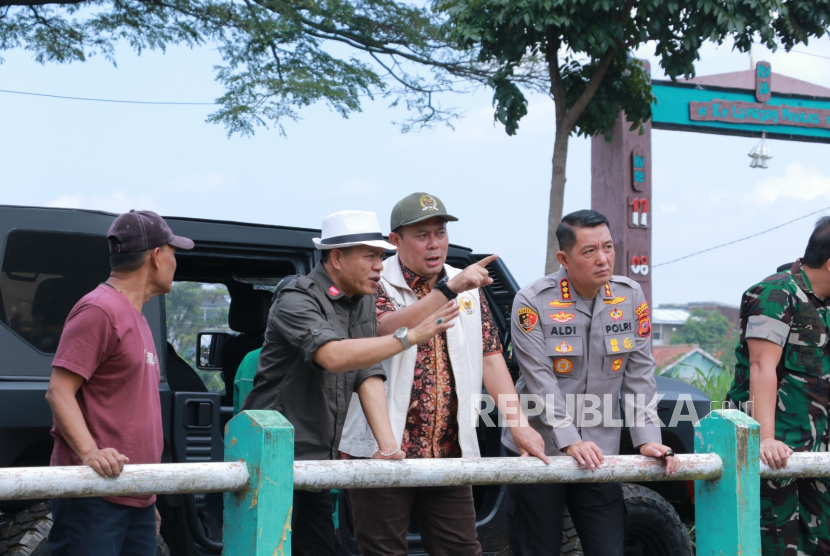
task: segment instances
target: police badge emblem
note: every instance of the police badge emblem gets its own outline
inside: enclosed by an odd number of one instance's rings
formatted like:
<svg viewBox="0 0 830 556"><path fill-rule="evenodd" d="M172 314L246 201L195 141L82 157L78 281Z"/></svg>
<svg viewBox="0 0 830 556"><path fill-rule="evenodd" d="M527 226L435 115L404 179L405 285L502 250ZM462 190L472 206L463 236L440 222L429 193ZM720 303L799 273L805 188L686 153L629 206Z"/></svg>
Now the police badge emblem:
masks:
<svg viewBox="0 0 830 556"><path fill-rule="evenodd" d="M613 308L615 309L611 310L609 314L611 319L614 321L619 321L623 319L624 315L623 311L618 308Z"/></svg>
<svg viewBox="0 0 830 556"><path fill-rule="evenodd" d="M625 338L624 339L624 347L627 349L633 349L633 343L631 339L627 337Z"/></svg>
<svg viewBox="0 0 830 556"><path fill-rule="evenodd" d="M649 317L642 317L638 322L638 335L641 337L647 337L650 335L651 331L650 321Z"/></svg>
<svg viewBox="0 0 830 556"><path fill-rule="evenodd" d="M439 211L436 200L429 194L425 194L420 197L420 203L422 207L422 211L430 210Z"/></svg>
<svg viewBox="0 0 830 556"><path fill-rule="evenodd" d="M517 320L520 327L525 333L529 333L535 327L538 322L538 314L532 309L525 307L518 310Z"/></svg>
<svg viewBox="0 0 830 556"><path fill-rule="evenodd" d="M612 371L616 372L620 370L622 367L622 359L620 358L616 358L612 363Z"/></svg>
<svg viewBox="0 0 830 556"><path fill-rule="evenodd" d="M573 351L573 347L566 342L567 341L562 341L560 345L555 348L555 351L559 353L568 353L572 351Z"/></svg>
<svg viewBox="0 0 830 556"><path fill-rule="evenodd" d="M573 366L573 362L568 359L564 358L560 358L554 361L554 368L557 373L564 374L570 374L572 370Z"/></svg>

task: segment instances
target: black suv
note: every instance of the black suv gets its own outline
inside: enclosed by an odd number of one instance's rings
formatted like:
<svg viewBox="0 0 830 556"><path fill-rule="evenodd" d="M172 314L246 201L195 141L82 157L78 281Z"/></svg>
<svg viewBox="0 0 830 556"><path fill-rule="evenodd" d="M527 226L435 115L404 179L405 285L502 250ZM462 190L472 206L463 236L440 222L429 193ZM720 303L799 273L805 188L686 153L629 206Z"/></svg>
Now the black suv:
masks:
<svg viewBox="0 0 830 556"><path fill-rule="evenodd" d="M159 385L165 440L163 462L223 461L223 425L232 417L233 378L244 354L261 347L271 293L282 276L308 273L320 257L311 240L320 230L186 218L166 217L175 234L194 239L195 249L179 252L173 293L151 299L143 308L160 352L162 381ZM54 356L66 317L75 303L109 276L106 232L115 215L104 212L0 205L0 453L0 467L48 466L52 448L50 411L44 399ZM692 554L685 524L693 519L693 487L684 481L624 485L627 501L627 553L641 555ZM222 496L218 494L159 496L158 507L163 519L159 553L177 556L200 556L221 554ZM0 555L48 555L46 536L51 525L48 502L35 500L22 502L0 501ZM503 510L504 486L474 487L479 539L486 554L509 554ZM509 367L515 379L519 370L511 359L509 315L518 286L503 262L499 259L489 267L495 283L484 289L504 342ZM657 409L662 420L668 424L681 394L689 395L700 418L709 411L709 400L699 390L680 382L658 376L658 389L664 396ZM681 421L675 428L663 430L664 443L681 453L693 451L693 428L689 421ZM351 519L343 496L338 510L339 538L343 554L358 554L350 532ZM500 430L481 426L478 430L482 456L501 456ZM448 263L463 268L485 256L459 246L450 246ZM567 528L568 541L562 553L580 554L578 540L571 526ZM199 330L227 331L203 336L214 340L203 355L197 340ZM424 553L414 524L409 539L412 554ZM634 453L629 436L624 432L622 453ZM224 340L219 353L216 337Z"/></svg>

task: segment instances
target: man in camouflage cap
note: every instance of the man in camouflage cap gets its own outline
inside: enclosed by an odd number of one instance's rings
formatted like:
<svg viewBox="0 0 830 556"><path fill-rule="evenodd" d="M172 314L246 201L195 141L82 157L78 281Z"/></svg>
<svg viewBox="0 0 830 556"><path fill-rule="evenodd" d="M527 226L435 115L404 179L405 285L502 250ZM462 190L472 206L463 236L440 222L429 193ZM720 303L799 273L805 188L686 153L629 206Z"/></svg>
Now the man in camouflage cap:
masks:
<svg viewBox="0 0 830 556"><path fill-rule="evenodd" d="M826 304L830 293L830 217L823 217L818 222L809 240L804 257L796 261L789 269L771 276L745 292L741 305L741 339L736 351L737 361L734 383L728 397L743 408L759 422L761 429L760 459L774 469L786 467L787 458L794 452L813 452L828 451L828 408L830 402L830 347L828 336L830 317ZM830 554L830 481L824 478L798 479L763 479L761 486L761 527L762 551L765 556L794 556L804 554Z"/></svg>

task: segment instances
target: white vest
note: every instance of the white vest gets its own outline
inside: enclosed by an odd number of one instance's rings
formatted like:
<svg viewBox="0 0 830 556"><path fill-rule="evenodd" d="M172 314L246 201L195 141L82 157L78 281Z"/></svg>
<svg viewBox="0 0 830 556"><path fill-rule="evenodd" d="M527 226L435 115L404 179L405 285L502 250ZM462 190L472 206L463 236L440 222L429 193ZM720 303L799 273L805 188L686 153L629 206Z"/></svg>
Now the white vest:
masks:
<svg viewBox="0 0 830 556"><path fill-rule="evenodd" d="M457 299L461 310L454 326L447 330L448 353L455 384L458 406L457 415L460 447L464 458L479 458L480 454L475 426L478 419L478 396L482 392L483 370L483 348L481 310L478 288L460 294ZM382 362L388 376L385 384L390 422L397 446L401 445L409 407L417 353L417 347L413 347ZM377 451L378 447L361 407L358 395L354 393L351 400L339 447L341 451L356 457L370 457ZM385 260L380 282L385 293L395 306L399 308L411 305L418 301L417 296L407 284L401 270L398 255ZM451 279L461 271L445 264L445 272Z"/></svg>

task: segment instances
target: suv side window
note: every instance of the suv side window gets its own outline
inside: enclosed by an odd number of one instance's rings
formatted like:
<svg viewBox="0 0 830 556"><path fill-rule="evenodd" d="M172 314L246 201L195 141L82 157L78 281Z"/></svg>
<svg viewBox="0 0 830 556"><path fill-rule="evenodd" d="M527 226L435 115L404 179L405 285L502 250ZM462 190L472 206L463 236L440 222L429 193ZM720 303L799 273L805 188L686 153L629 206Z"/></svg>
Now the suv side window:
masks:
<svg viewBox="0 0 830 556"><path fill-rule="evenodd" d="M78 233L13 230L8 234L0 271L0 321L41 353L55 353L66 319L73 306L83 297L109 276L108 247L106 237Z"/></svg>
<svg viewBox="0 0 830 556"><path fill-rule="evenodd" d="M198 332L208 329L233 333L228 326L228 319L230 296L226 286L222 284L213 284L185 281L174 282L172 291L165 296L167 339L179 357L195 370L210 392L222 392L226 389L220 371L201 371L196 366L197 353L196 344Z"/></svg>

